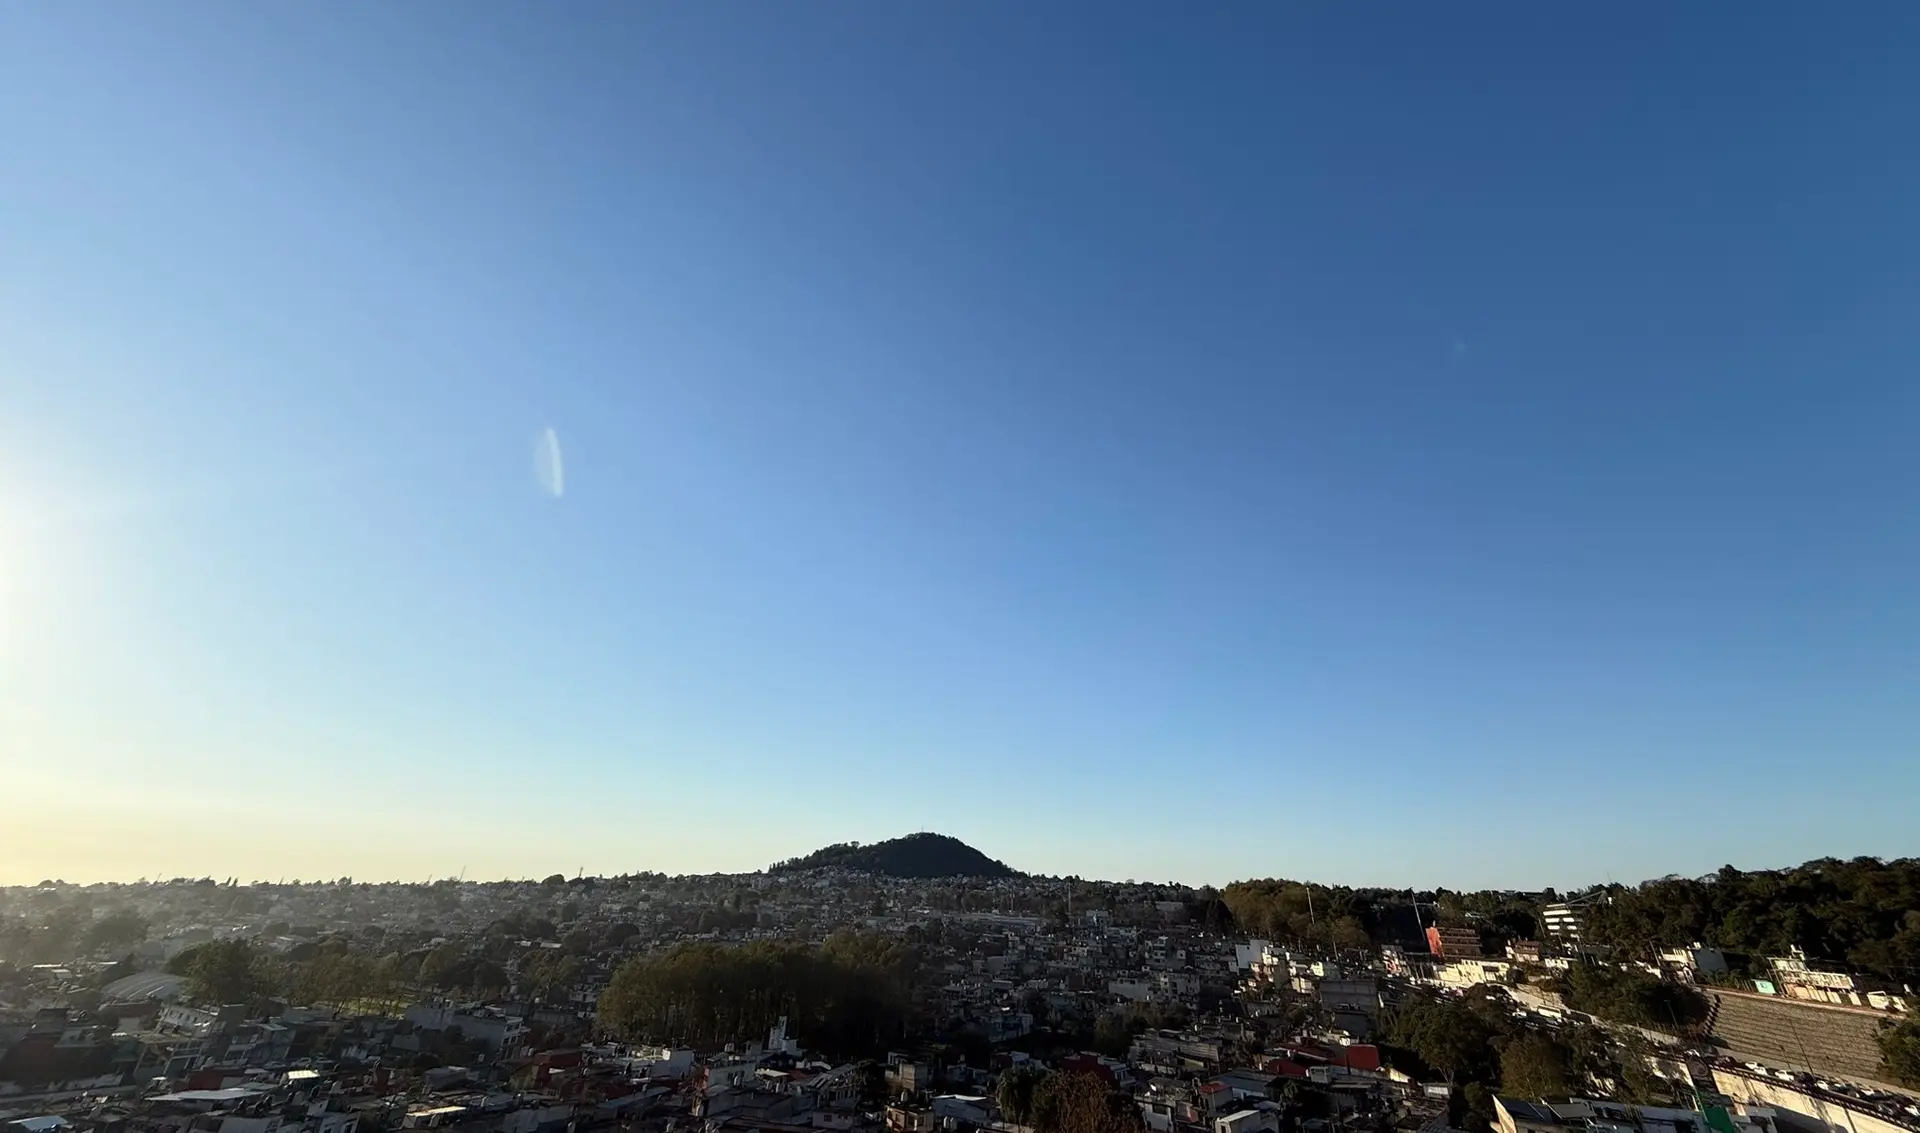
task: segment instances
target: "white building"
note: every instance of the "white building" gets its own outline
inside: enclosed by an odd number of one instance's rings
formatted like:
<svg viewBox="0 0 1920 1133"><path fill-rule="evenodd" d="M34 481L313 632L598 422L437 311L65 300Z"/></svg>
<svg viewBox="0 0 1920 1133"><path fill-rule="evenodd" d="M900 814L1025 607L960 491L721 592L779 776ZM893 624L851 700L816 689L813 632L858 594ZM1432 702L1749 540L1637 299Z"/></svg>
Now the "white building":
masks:
<svg viewBox="0 0 1920 1133"><path fill-rule="evenodd" d="M1579 943L1585 926L1584 908L1571 903L1557 903L1544 906L1541 911L1541 918L1546 933L1558 939Z"/></svg>

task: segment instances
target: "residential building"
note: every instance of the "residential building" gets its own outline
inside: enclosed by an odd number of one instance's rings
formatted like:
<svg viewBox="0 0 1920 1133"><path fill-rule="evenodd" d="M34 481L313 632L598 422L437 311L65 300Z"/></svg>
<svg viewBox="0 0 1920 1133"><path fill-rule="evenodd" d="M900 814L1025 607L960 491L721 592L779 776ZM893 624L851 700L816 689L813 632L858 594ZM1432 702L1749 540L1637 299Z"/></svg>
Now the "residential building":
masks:
<svg viewBox="0 0 1920 1133"><path fill-rule="evenodd" d="M1666 950L1659 953L1658 960L1666 971L1685 980L1694 980L1699 973L1722 974L1730 970L1724 954L1719 949L1709 948L1697 942L1687 947Z"/></svg>
<svg viewBox="0 0 1920 1133"><path fill-rule="evenodd" d="M1777 982L1785 985L1818 988L1833 991L1854 991L1860 988L1857 978L1847 973L1816 970L1809 967L1804 951L1795 946L1788 957L1770 957L1768 961Z"/></svg>
<svg viewBox="0 0 1920 1133"><path fill-rule="evenodd" d="M1280 1133L1283 1108L1278 1106L1266 1106L1249 1109L1216 1117L1213 1122L1213 1133Z"/></svg>
<svg viewBox="0 0 1920 1133"><path fill-rule="evenodd" d="M1429 951L1434 955L1449 959L1476 958L1482 955L1479 932L1472 928L1435 925L1427 928L1426 933Z"/></svg>
<svg viewBox="0 0 1920 1133"><path fill-rule="evenodd" d="M983 1126L992 1121L993 1107L987 1096L955 1095L936 1095L932 1100L932 1113L935 1118L968 1125Z"/></svg>
<svg viewBox="0 0 1920 1133"><path fill-rule="evenodd" d="M1581 940L1585 925L1585 911L1580 905L1563 902L1544 906L1541 910L1541 920L1547 934L1557 939L1578 944Z"/></svg>
<svg viewBox="0 0 1920 1133"><path fill-rule="evenodd" d="M479 1042L495 1053L512 1049L527 1032L522 1019L491 1012L467 1012L448 1004L422 1004L410 1006L405 1013L405 1019L423 1030L441 1031L457 1027L466 1040Z"/></svg>

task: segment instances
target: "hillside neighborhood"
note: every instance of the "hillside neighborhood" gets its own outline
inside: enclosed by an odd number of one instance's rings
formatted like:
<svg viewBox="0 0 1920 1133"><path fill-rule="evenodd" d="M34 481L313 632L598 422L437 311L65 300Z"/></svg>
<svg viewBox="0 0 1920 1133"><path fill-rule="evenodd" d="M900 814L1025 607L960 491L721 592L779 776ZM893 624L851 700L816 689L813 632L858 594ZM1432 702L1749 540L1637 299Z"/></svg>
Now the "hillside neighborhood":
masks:
<svg viewBox="0 0 1920 1133"><path fill-rule="evenodd" d="M1798 951L1754 956L1682 939L1638 956L1604 943L1607 894L1357 894L1281 881L1209 888L1027 877L950 839L924 834L875 847L839 847L756 874L386 884L198 879L80 887L56 881L0 892L0 1120L10 1133L351 1133L428 1128L480 1133L764 1133L994 1130L998 1133L1326 1133L1497 1129L1505 1133L1916 1133L1920 1122L1909 1057L1911 988Z"/></svg>

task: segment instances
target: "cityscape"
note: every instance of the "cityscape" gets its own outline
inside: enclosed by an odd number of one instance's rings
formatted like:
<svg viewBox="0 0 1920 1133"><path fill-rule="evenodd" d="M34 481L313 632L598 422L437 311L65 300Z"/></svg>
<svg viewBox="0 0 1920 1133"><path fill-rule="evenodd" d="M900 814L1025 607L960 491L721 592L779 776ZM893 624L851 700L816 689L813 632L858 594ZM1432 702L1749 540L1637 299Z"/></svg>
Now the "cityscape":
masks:
<svg viewBox="0 0 1920 1133"><path fill-rule="evenodd" d="M56 880L0 891L0 1113L9 1133L352 1133L429 1128L481 1133L795 1133L799 1131L1035 1133L1446 1133L1912 1133L1920 1129L1920 1032L1910 1020L1920 862L1859 859L1566 892L1360 890L1275 879L1211 888L1028 875L952 838L926 832L871 845L841 844L749 874L425 881L418 884L189 878L80 885Z"/></svg>
<svg viewBox="0 0 1920 1133"><path fill-rule="evenodd" d="M1920 1133L1920 0L1806 4L1070 0L0 0L0 1133Z"/></svg>

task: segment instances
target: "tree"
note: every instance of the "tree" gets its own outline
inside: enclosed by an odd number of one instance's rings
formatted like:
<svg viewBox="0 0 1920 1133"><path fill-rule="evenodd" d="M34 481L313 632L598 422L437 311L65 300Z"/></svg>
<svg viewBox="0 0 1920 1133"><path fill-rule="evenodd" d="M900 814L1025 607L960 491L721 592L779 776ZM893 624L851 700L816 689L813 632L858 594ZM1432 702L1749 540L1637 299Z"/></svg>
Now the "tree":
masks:
<svg viewBox="0 0 1920 1133"><path fill-rule="evenodd" d="M1894 1025L1884 1024L1876 1037L1881 1054L1882 1066L1890 1078L1907 1087L1920 1089L1920 1022L1910 1020Z"/></svg>
<svg viewBox="0 0 1920 1133"><path fill-rule="evenodd" d="M363 1013L373 1006L391 1009L399 995L397 957L376 958L336 940L319 949L300 969L292 984L292 994L302 1002L312 1004L327 1004Z"/></svg>
<svg viewBox="0 0 1920 1133"><path fill-rule="evenodd" d="M1137 1133L1142 1128L1137 1109L1128 1095L1114 1091L1102 1077L1088 1073L1055 1071L1045 1076L1034 1088L1030 1112L1036 1133Z"/></svg>
<svg viewBox="0 0 1920 1133"><path fill-rule="evenodd" d="M1481 1082L1475 1081L1466 1084L1450 1104L1450 1120L1462 1128L1472 1131L1483 1131L1492 1128L1495 1116L1494 1092Z"/></svg>
<svg viewBox="0 0 1920 1133"><path fill-rule="evenodd" d="M529 992L538 999L545 1000L560 992L569 990L580 974L581 966L577 959L558 950L541 949L529 958L524 969Z"/></svg>
<svg viewBox="0 0 1920 1133"><path fill-rule="evenodd" d="M1671 1091L1666 1081L1654 1069L1655 1048L1651 1042L1639 1035L1630 1033L1621 1040L1617 1052L1619 1070L1617 1094L1620 1100L1639 1105L1659 1104L1671 1101Z"/></svg>
<svg viewBox="0 0 1920 1133"><path fill-rule="evenodd" d="M629 959L616 970L599 1000L600 1021L607 1029L630 1040L684 1042L696 1045L732 1041L740 1035L763 1032L782 1016L788 1017L795 1038L835 1056L856 1056L884 1051L905 1035L911 984L917 961L912 950L892 939L841 933L818 945L758 942L734 949L708 944L685 944L666 952Z"/></svg>
<svg viewBox="0 0 1920 1133"><path fill-rule="evenodd" d="M1033 1114L1034 1094L1046 1074L1032 1067L1017 1066L1001 1074L996 1087L995 1101L1007 1119L1017 1124L1029 1124Z"/></svg>
<svg viewBox="0 0 1920 1133"><path fill-rule="evenodd" d="M508 988L510 980L506 970L498 962L491 960L481 960L471 966L467 985L479 993L498 993Z"/></svg>
<svg viewBox="0 0 1920 1133"><path fill-rule="evenodd" d="M188 979L190 989L197 1000L215 1004L248 1003L267 994L271 989L265 957L257 953L250 941L237 938L212 942L183 953L175 961L190 957L176 970Z"/></svg>
<svg viewBox="0 0 1920 1133"><path fill-rule="evenodd" d="M1045 1029L1049 1021L1050 1010L1047 997L1038 991L1033 991L1024 996L1022 1000L1022 1010L1032 1017L1034 1029Z"/></svg>
<svg viewBox="0 0 1920 1133"><path fill-rule="evenodd" d="M1493 1028L1468 1000L1413 999L1397 1013L1388 1031L1391 1044L1410 1051L1431 1069L1444 1075L1450 1083L1460 1079L1491 1081L1494 1058Z"/></svg>
<svg viewBox="0 0 1920 1133"><path fill-rule="evenodd" d="M1095 1022L1091 1043L1092 1049L1112 1057L1122 1057L1131 1046L1135 1031L1126 1015L1116 1011L1109 1011L1100 1015Z"/></svg>
<svg viewBox="0 0 1920 1133"><path fill-rule="evenodd" d="M1704 997L1691 988L1655 978L1643 972L1599 963L1576 964L1553 983L1571 1008L1611 1020L1683 1035L1705 1018L1706 1004Z"/></svg>
<svg viewBox="0 0 1920 1133"><path fill-rule="evenodd" d="M94 921L86 932L85 945L90 951L121 952L144 941L148 933L148 924L145 918L132 910L122 909L110 913Z"/></svg>
<svg viewBox="0 0 1920 1133"><path fill-rule="evenodd" d="M1571 1051L1550 1036L1539 1032L1531 1032L1509 1040L1499 1055L1501 1085L1504 1092L1524 1098L1541 1099L1562 1099L1571 1095Z"/></svg>
<svg viewBox="0 0 1920 1133"><path fill-rule="evenodd" d="M1331 942L1335 948L1344 951L1363 951L1371 947L1372 941L1364 926L1357 917L1349 915L1338 918L1333 924L1330 934Z"/></svg>
<svg viewBox="0 0 1920 1133"><path fill-rule="evenodd" d="M418 977L421 983L437 989L448 989L459 985L466 966L464 952L449 943L437 946L423 957L419 969Z"/></svg>

